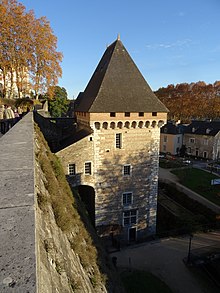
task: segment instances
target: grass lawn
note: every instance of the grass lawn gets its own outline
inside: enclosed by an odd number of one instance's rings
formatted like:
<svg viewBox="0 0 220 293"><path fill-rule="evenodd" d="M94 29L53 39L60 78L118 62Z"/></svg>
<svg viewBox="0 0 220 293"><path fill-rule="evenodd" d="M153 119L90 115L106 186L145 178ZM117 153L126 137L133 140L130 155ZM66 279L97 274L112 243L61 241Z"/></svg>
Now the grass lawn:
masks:
<svg viewBox="0 0 220 293"><path fill-rule="evenodd" d="M165 283L155 276L148 272L135 270L134 271L128 272L128 271L121 273L121 277L127 293L173 293L170 289Z"/></svg>
<svg viewBox="0 0 220 293"><path fill-rule="evenodd" d="M216 204L220 206L220 185L211 185L211 180L214 179L219 178L218 176L207 172L206 171L194 168L187 168L183 169L179 169L171 171L174 174L180 179L180 183L185 186L191 189L209 200Z"/></svg>

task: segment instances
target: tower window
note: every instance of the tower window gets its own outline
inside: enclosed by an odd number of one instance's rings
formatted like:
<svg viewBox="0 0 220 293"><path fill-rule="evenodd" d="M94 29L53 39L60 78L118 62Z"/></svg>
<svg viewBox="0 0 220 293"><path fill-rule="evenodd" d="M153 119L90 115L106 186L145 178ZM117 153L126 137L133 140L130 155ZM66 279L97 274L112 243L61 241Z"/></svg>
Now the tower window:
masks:
<svg viewBox="0 0 220 293"><path fill-rule="evenodd" d="M126 176L130 176L131 174L131 165L124 165L123 168L123 175Z"/></svg>
<svg viewBox="0 0 220 293"><path fill-rule="evenodd" d="M116 133L116 141L115 139L116 148L120 148L118 149L122 148L122 134L120 133Z"/></svg>
<svg viewBox="0 0 220 293"><path fill-rule="evenodd" d="M114 112L110 112L110 117L116 117L116 113Z"/></svg>
<svg viewBox="0 0 220 293"><path fill-rule="evenodd" d="M136 210L131 210L123 212L123 226L131 226L132 224L136 224L137 222L137 215L138 211Z"/></svg>
<svg viewBox="0 0 220 293"><path fill-rule="evenodd" d="M144 112L139 112L139 117L143 117L144 116Z"/></svg>
<svg viewBox="0 0 220 293"><path fill-rule="evenodd" d="M86 162L85 165L85 175L91 175L92 174L91 169L91 162Z"/></svg>
<svg viewBox="0 0 220 293"><path fill-rule="evenodd" d="M152 112L152 116L157 116L157 112Z"/></svg>
<svg viewBox="0 0 220 293"><path fill-rule="evenodd" d="M72 164L72 163L68 165L68 173L71 177L72 176L76 175L76 168L75 164Z"/></svg>
<svg viewBox="0 0 220 293"><path fill-rule="evenodd" d="M125 112L125 117L130 117L130 112Z"/></svg>
<svg viewBox="0 0 220 293"><path fill-rule="evenodd" d="M123 201L123 205L128 205L132 204L132 192L125 192L127 193L123 193L122 199Z"/></svg>

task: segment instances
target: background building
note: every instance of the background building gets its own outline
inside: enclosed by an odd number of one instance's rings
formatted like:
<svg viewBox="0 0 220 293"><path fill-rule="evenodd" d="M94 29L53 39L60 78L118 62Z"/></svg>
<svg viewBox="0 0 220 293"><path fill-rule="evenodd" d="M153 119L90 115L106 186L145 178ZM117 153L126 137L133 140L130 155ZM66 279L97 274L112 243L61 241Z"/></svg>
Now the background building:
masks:
<svg viewBox="0 0 220 293"><path fill-rule="evenodd" d="M183 136L184 128L185 126L181 124L176 123L172 121L169 121L169 122L162 127L161 126L160 146L160 152L163 153L169 153L172 155L178 155L182 146L183 142Z"/></svg>
<svg viewBox="0 0 220 293"><path fill-rule="evenodd" d="M186 147L187 154L192 156L199 157L206 159L216 160L219 159L220 151L220 121L194 121L187 126L185 130L183 143Z"/></svg>
<svg viewBox="0 0 220 293"><path fill-rule="evenodd" d="M30 95L30 91L29 73L23 69L21 73L20 71L17 76L16 71L9 71L7 72L5 77L3 79L3 74L0 68L0 97L9 98L19 98L18 84L20 87L21 94L20 98L22 98ZM5 93L2 92L5 91Z"/></svg>

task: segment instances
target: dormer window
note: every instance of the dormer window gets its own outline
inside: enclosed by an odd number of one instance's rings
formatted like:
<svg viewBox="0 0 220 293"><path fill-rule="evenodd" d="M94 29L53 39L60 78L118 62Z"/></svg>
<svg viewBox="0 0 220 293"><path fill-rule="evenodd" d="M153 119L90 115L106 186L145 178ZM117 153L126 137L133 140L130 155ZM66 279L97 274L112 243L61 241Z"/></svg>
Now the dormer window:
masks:
<svg viewBox="0 0 220 293"><path fill-rule="evenodd" d="M206 130L206 134L209 134L211 130L212 129L207 128Z"/></svg>
<svg viewBox="0 0 220 293"><path fill-rule="evenodd" d="M110 117L116 117L116 113L114 112L110 112Z"/></svg>
<svg viewBox="0 0 220 293"><path fill-rule="evenodd" d="M193 133L197 130L196 129L194 126L192 129L192 133Z"/></svg>
<svg viewBox="0 0 220 293"><path fill-rule="evenodd" d="M167 133L168 129L165 127L164 129L164 133Z"/></svg>

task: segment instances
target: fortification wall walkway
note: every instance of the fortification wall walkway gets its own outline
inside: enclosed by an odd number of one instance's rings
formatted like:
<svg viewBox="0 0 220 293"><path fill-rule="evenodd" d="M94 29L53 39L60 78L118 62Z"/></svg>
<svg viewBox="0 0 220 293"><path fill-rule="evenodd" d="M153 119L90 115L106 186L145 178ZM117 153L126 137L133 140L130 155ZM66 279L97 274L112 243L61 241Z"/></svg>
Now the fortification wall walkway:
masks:
<svg viewBox="0 0 220 293"><path fill-rule="evenodd" d="M36 263L36 254L35 217L35 204L34 183L34 126L32 113L28 113L25 117L9 130L4 136L0 138L0 292L37 292Z"/></svg>

